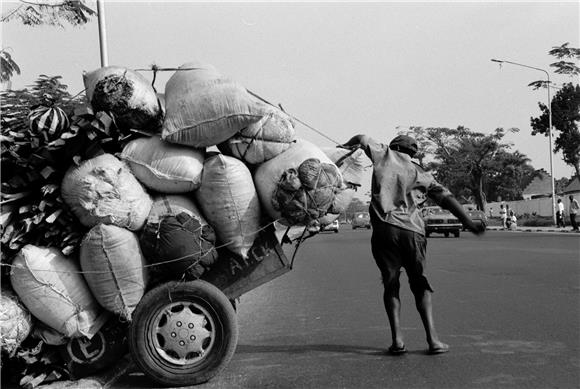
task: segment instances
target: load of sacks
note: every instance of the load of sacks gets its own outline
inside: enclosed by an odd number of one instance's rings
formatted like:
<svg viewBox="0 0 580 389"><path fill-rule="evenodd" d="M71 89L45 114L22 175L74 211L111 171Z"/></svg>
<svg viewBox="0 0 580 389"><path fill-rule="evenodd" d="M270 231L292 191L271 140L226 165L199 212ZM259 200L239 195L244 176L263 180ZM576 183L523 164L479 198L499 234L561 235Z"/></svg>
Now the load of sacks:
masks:
<svg viewBox="0 0 580 389"><path fill-rule="evenodd" d="M13 289L29 312L47 326L65 337L93 336L112 313L127 322L146 291L153 275L158 279L198 279L219 260L217 249L226 249L241 257L247 257L257 235L267 225L275 221L289 227L330 224L348 206L364 170L363 153L334 148L322 149L303 139L297 139L292 118L280 109L260 101L236 82L224 76L211 65L193 62L181 66L167 82L164 94L158 94L144 77L129 69L113 66L101 68L84 75L87 97L95 111L106 111L113 115L118 126L124 126L142 135L128 142L118 155L102 153L68 168L61 186L62 199L88 231L81 244L79 258L66 257L56 249L29 245L24 247L14 260L11 278ZM18 330L4 332L21 339L24 319L19 319Z"/></svg>

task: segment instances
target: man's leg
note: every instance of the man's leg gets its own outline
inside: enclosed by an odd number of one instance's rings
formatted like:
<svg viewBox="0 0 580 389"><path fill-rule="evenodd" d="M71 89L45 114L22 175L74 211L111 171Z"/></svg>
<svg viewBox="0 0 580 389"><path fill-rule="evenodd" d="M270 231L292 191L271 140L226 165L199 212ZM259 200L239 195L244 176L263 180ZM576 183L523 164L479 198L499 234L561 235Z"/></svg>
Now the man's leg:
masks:
<svg viewBox="0 0 580 389"><path fill-rule="evenodd" d="M400 326L400 320L401 304L399 295L400 285L398 279L396 280L392 280L389 284L385 284L383 299L386 312L388 317L392 340L391 350L400 350L404 348L404 342L402 332Z"/></svg>
<svg viewBox="0 0 580 389"><path fill-rule="evenodd" d="M422 292L418 291L414 292L416 307L419 313L425 330L427 343L431 352L439 353L448 351L449 347L448 345L440 341L434 325L432 310L432 293L428 290L423 290Z"/></svg>

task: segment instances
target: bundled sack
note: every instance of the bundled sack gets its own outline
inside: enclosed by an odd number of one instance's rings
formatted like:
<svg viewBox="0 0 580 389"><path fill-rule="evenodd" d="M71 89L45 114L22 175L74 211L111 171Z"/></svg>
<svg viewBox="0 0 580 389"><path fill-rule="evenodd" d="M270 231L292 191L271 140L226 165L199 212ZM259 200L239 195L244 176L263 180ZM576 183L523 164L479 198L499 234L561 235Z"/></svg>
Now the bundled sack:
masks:
<svg viewBox="0 0 580 389"><path fill-rule="evenodd" d="M112 224L132 230L139 230L144 224L151 208L151 199L137 179L133 175L128 167L111 154L103 154L89 160L84 161L78 166L71 167L64 176L61 186L61 194L64 201L84 226L92 227L100 223Z"/></svg>
<svg viewBox="0 0 580 389"><path fill-rule="evenodd" d="M82 74L88 100L95 111L105 111L113 114L117 125L123 129L135 129L151 134L159 133L163 120L162 108L155 91L147 79L135 71L120 66L107 66Z"/></svg>
<svg viewBox="0 0 580 389"><path fill-rule="evenodd" d="M4 288L2 288L0 296L0 349L10 357L13 357L23 341L26 339L31 332L33 325L31 316L27 309L20 303L16 295Z"/></svg>
<svg viewBox="0 0 580 389"><path fill-rule="evenodd" d="M182 193L191 192L198 188L201 182L201 175L206 151L164 142L158 136L135 139L128 143L124 148L120 156L121 159L126 161L135 177L147 188L164 193Z"/></svg>
<svg viewBox="0 0 580 389"><path fill-rule="evenodd" d="M107 317L91 293L83 277L77 264L73 259L66 257L57 249L25 245L14 258L10 279L14 290L33 316L53 329L67 337L79 337L84 336L91 338L105 322Z"/></svg>
<svg viewBox="0 0 580 389"><path fill-rule="evenodd" d="M147 274L144 258L140 248L137 235L129 230L112 225L99 224L91 229L82 240L80 251L80 263L88 284L96 299L105 309L118 315L129 321L132 313L144 294L147 281Z"/></svg>
<svg viewBox="0 0 580 389"><path fill-rule="evenodd" d="M223 76L213 66L196 62L183 64L168 81L165 90L165 103L166 115L163 125L162 138L167 141L201 148L218 144L226 140L242 129L261 118L258 102L239 84Z"/></svg>
<svg viewBox="0 0 580 389"><path fill-rule="evenodd" d="M252 246L260 228L260 202L249 170L243 162L234 158L220 154L214 154L206 159L202 176L202 186L194 193L198 204L209 223L214 229L220 243L226 245L227 249L246 259L249 250Z"/></svg>
<svg viewBox="0 0 580 389"><path fill-rule="evenodd" d="M300 138L296 143L292 144L289 149L276 157L258 166L254 174L254 181L259 194L262 205L270 217L287 226L298 225L308 225L325 215L331 208L337 195L344 189L341 174L337 166L316 146Z"/></svg>
<svg viewBox="0 0 580 389"><path fill-rule="evenodd" d="M232 156L241 160L250 165L256 165L264 162L278 155L288 149L295 140L294 124L291 118L285 112L272 106L263 104L263 116L259 121L250 124L232 137L226 141L218 145L218 149L226 155Z"/></svg>
<svg viewBox="0 0 580 389"><path fill-rule="evenodd" d="M370 165L370 161L362 149L350 150L339 148L322 148L322 150L338 167L341 172L346 188L336 195L332 206L328 214L317 220L322 226L330 224L339 217L340 213L346 211L363 179L364 173Z"/></svg>
<svg viewBox="0 0 580 389"><path fill-rule="evenodd" d="M218 257L215 248L216 235L213 229L202 216L192 200L184 196L174 195L161 195L155 198L147 223L140 236L141 248L149 264L160 264L150 268L151 272L161 279L197 279L210 267L214 264Z"/></svg>

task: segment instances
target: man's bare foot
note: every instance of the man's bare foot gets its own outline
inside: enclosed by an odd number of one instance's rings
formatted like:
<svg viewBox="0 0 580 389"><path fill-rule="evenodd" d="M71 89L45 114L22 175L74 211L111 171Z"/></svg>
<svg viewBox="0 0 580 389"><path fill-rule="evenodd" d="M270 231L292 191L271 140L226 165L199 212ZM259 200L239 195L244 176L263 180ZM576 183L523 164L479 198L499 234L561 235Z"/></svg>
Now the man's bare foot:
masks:
<svg viewBox="0 0 580 389"><path fill-rule="evenodd" d="M428 354L432 355L445 353L449 351L449 346L446 344L439 341L435 341L437 342L433 342L429 345Z"/></svg>

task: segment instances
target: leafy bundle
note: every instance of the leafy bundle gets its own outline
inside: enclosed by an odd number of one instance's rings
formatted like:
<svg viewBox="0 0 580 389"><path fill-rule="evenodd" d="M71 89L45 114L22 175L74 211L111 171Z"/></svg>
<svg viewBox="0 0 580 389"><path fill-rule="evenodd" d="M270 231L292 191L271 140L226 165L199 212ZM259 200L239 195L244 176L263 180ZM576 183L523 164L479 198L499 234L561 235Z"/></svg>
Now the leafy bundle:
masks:
<svg viewBox="0 0 580 389"><path fill-rule="evenodd" d="M60 82L60 76L50 77L42 75L30 89L1 92L1 130L0 134L2 174L1 195L1 222L0 238L3 264L8 262L26 244L60 248L65 255L75 254L85 229L64 204L60 195L60 185L63 177L70 166L106 147L119 147L114 138L118 137L113 120L104 112L95 113L87 106L67 92L67 86ZM31 111L40 107L59 107L68 115L70 124L59 131L48 131L47 126L30 126L28 115ZM7 272L3 271L3 278Z"/></svg>

